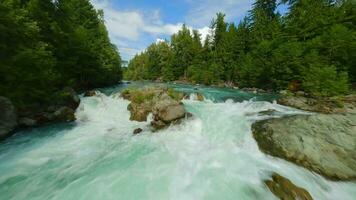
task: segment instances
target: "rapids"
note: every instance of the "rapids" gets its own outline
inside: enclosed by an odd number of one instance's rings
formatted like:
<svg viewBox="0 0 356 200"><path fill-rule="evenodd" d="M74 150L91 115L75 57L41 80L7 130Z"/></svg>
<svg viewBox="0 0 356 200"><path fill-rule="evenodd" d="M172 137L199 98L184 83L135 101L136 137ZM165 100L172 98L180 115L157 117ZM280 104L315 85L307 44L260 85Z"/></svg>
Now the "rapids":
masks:
<svg viewBox="0 0 356 200"><path fill-rule="evenodd" d="M258 112L270 109L278 110L274 117L299 113L300 111L273 103L273 95L255 95L231 89L224 89L178 85L170 85L178 90L189 92L200 91L206 98L204 102L195 101L193 96L188 100L184 100L184 105L195 117L177 125L156 133L150 133L148 126L149 122L139 122L129 121L128 102L112 94L126 86L104 89L98 97L82 97L80 105L76 112L77 121L73 123L49 125L45 127L22 131L0 143L0 200L28 200L35 199L45 200L116 199L128 200L145 199L199 200L232 199L248 200L257 199L276 199L263 182L274 171L288 178L297 185L307 189L315 200L353 200L356 195L356 184L349 182L332 182L303 168L286 161L266 155L260 152L251 132L251 124L255 121L272 116L262 116ZM132 136L133 129L141 127L144 131L140 135Z"/></svg>

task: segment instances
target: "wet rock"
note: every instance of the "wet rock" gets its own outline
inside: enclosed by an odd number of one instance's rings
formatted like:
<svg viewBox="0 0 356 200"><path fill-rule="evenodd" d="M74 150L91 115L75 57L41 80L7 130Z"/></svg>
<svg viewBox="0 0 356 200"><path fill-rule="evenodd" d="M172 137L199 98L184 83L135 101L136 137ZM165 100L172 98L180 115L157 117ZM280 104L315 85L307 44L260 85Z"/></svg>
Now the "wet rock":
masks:
<svg viewBox="0 0 356 200"><path fill-rule="evenodd" d="M90 91L86 91L84 94L84 97L89 97L96 96L97 95L97 91L93 90L88 90Z"/></svg>
<svg viewBox="0 0 356 200"><path fill-rule="evenodd" d="M58 122L68 122L75 121L76 117L75 119L75 111L71 108L64 106L60 108L53 114L55 120Z"/></svg>
<svg viewBox="0 0 356 200"><path fill-rule="evenodd" d="M284 96L276 101L278 102L276 103L282 104L280 105L288 106L307 111L322 113L328 114L335 113L356 113L356 95L347 95L349 96L339 97L333 97L316 99L308 97L302 96Z"/></svg>
<svg viewBox="0 0 356 200"><path fill-rule="evenodd" d="M204 101L204 96L202 94L198 93L195 95L197 96L197 100L200 101Z"/></svg>
<svg viewBox="0 0 356 200"><path fill-rule="evenodd" d="M140 133L144 130L140 128L138 128L134 130L133 133L135 135Z"/></svg>
<svg viewBox="0 0 356 200"><path fill-rule="evenodd" d="M159 130L164 128L168 125L167 124L160 120L154 120L151 122L151 126L153 127L153 130Z"/></svg>
<svg viewBox="0 0 356 200"><path fill-rule="evenodd" d="M7 137L15 128L17 125L17 116L15 107L9 99L5 97L0 97L0 139Z"/></svg>
<svg viewBox="0 0 356 200"><path fill-rule="evenodd" d="M151 112L153 115L153 120L151 123L152 127L156 130L158 130L168 126L172 123L184 118L187 113L181 101L184 97L183 93L179 93L170 89L162 88L146 88L139 90L128 90L122 92L121 96L131 101L127 109L130 111L130 120L139 121L147 121L147 117Z"/></svg>
<svg viewBox="0 0 356 200"><path fill-rule="evenodd" d="M333 180L356 180L356 114L333 114L329 115L323 114L316 114L314 115L299 115L276 119L270 119L257 122L252 125L253 135L257 142L260 149L265 153L288 160L322 175L327 178Z"/></svg>
<svg viewBox="0 0 356 200"><path fill-rule="evenodd" d="M310 195L308 191L303 188L299 187L294 184L288 179L276 173L275 172L272 176L272 180L266 180L265 183L272 193L280 199L283 200L313 200L312 196Z"/></svg>
<svg viewBox="0 0 356 200"><path fill-rule="evenodd" d="M270 115L268 116L276 114L278 111L274 109L270 109L266 110L258 112L259 115Z"/></svg>
<svg viewBox="0 0 356 200"><path fill-rule="evenodd" d="M184 106L178 102L174 100L170 99L166 99L161 101L156 102L155 106L153 108L153 115L155 120L160 120L166 123L169 123L175 120L180 119L185 117L186 112Z"/></svg>
<svg viewBox="0 0 356 200"><path fill-rule="evenodd" d="M140 104L130 103L128 106L128 110L129 110L131 114L130 116L130 120L135 121L141 122L146 121L147 121L147 118L152 109L152 105L148 102L147 102Z"/></svg>

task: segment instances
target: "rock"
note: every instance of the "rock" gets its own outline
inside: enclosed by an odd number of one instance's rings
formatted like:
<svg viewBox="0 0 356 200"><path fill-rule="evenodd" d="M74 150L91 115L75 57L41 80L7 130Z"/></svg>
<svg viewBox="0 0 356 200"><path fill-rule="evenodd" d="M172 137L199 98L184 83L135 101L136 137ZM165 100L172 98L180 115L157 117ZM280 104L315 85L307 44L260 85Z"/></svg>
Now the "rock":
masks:
<svg viewBox="0 0 356 200"><path fill-rule="evenodd" d="M196 95L198 101L204 101L204 96L202 94L198 93Z"/></svg>
<svg viewBox="0 0 356 200"><path fill-rule="evenodd" d="M264 152L273 156L280 157L318 173L331 180L356 180L356 114L317 114L315 115L299 115L276 119L270 119L257 122L252 125L252 129L253 135L257 142L260 149Z"/></svg>
<svg viewBox="0 0 356 200"><path fill-rule="evenodd" d="M71 108L64 106L60 108L52 115L54 115L54 119L58 122L66 122L75 121L76 117L75 119L75 111Z"/></svg>
<svg viewBox="0 0 356 200"><path fill-rule="evenodd" d="M262 89L257 89L257 92L260 93L266 93L266 91Z"/></svg>
<svg viewBox="0 0 356 200"><path fill-rule="evenodd" d="M35 126L37 125L37 121L33 119L24 117L25 118L21 118L18 120L18 124L21 126L27 126L25 127Z"/></svg>
<svg viewBox="0 0 356 200"><path fill-rule="evenodd" d="M294 94L296 94L296 96L304 97L308 95L303 91L298 91Z"/></svg>
<svg viewBox="0 0 356 200"><path fill-rule="evenodd" d="M15 107L9 99L5 97L0 97L0 139L7 137L15 128L17 125L17 116Z"/></svg>
<svg viewBox="0 0 356 200"><path fill-rule="evenodd" d="M130 100L131 97L130 92L129 90L124 90L120 93L120 97L121 97L126 100Z"/></svg>
<svg viewBox="0 0 356 200"><path fill-rule="evenodd" d="M88 90L90 91L86 91L84 94L84 97L89 97L96 96L97 92L98 91L92 90Z"/></svg>
<svg viewBox="0 0 356 200"><path fill-rule="evenodd" d="M134 130L133 133L135 135L141 133L143 130L140 128L138 128Z"/></svg>
<svg viewBox="0 0 356 200"><path fill-rule="evenodd" d="M313 200L312 196L310 195L308 191L303 188L297 186L292 183L291 181L284 177L276 173L275 172L272 176L272 180L266 180L265 183L272 193L280 199L283 200Z"/></svg>
<svg viewBox="0 0 356 200"><path fill-rule="evenodd" d="M169 123L175 120L180 119L185 117L186 112L184 106L178 102L171 99L167 99L165 100L156 102L155 106L153 108L153 114L155 119L160 120L166 123Z"/></svg>
<svg viewBox="0 0 356 200"><path fill-rule="evenodd" d="M140 104L130 103L128 106L128 110L129 110L131 114L130 116L130 120L135 121L141 122L146 121L147 121L147 118L152 109L152 107L149 102L147 102Z"/></svg>
<svg viewBox="0 0 356 200"><path fill-rule="evenodd" d="M153 113L153 119L154 119L151 123L152 127L156 130L158 130L170 125L171 123L175 123L179 120L185 117L187 113L182 103L180 102L184 97L183 93L179 93L171 89L161 88L146 88L138 90L127 90L122 92L120 95L132 102L128 105L128 109L130 112L130 120L139 121L139 122L146 121L149 113Z"/></svg>
<svg viewBox="0 0 356 200"><path fill-rule="evenodd" d="M288 93L288 91L286 90L282 90L278 93L281 95L287 95Z"/></svg>
<svg viewBox="0 0 356 200"><path fill-rule="evenodd" d="M168 125L167 124L160 120L155 120L151 122L151 126L155 129L153 130L159 130L164 128Z"/></svg>
<svg viewBox="0 0 356 200"><path fill-rule="evenodd" d="M277 110L273 109L269 109L267 110L266 110L258 112L258 114L263 115L272 115L278 112Z"/></svg>
<svg viewBox="0 0 356 200"><path fill-rule="evenodd" d="M340 98L333 97L317 99L305 97L303 96L285 96L277 100L277 103L282 104L280 105L288 106L307 111L322 113L328 114L337 113L347 113L353 112L351 113L356 113L356 95L351 95Z"/></svg>

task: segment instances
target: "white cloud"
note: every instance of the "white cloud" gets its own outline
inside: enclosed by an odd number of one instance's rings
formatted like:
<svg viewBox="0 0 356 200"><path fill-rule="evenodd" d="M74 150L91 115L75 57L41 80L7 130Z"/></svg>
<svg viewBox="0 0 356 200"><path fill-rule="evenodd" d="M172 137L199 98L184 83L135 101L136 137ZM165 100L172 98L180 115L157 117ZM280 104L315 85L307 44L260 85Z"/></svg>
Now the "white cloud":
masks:
<svg viewBox="0 0 356 200"><path fill-rule="evenodd" d="M155 10L149 14L145 14L139 11L126 11L114 9L111 4L107 1L103 0L91 0L96 9L103 9L105 22L111 38L117 37L119 38L123 38L134 41L138 40L142 34L147 33L153 35L170 35L178 31L182 24L181 23L173 24L163 24L160 18L159 10Z"/></svg>
<svg viewBox="0 0 356 200"><path fill-rule="evenodd" d="M207 35L210 34L211 29L209 27L205 26L205 27L198 29L199 33L201 34L201 38L202 42L206 39Z"/></svg>
<svg viewBox="0 0 356 200"><path fill-rule="evenodd" d="M156 38L165 38L169 39L170 35L174 34L180 30L182 26L183 22L171 23L164 23L161 18L159 9L155 10L123 10L115 8L109 0L90 0L96 9L103 9L105 22L112 42L116 44L124 60L125 59L130 59L136 54L142 52L150 43L160 41L160 40L155 41ZM226 20L230 21L246 14L246 12L250 7L253 0L185 0L190 6L186 18L184 19L188 24L189 29L197 29L200 33L203 42L210 31L209 26L211 20L217 12L222 12L226 13Z"/></svg>
<svg viewBox="0 0 356 200"><path fill-rule="evenodd" d="M157 38L155 43L158 44L162 42L167 42L163 39L159 38Z"/></svg>

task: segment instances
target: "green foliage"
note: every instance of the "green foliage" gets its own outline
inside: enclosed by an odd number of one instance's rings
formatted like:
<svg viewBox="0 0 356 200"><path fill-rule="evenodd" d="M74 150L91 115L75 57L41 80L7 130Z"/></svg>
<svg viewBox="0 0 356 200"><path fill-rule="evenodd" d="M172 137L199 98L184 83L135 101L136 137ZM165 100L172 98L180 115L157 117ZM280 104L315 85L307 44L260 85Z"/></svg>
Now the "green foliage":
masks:
<svg viewBox="0 0 356 200"><path fill-rule="evenodd" d="M276 0L256 0L247 16L236 26L232 23L226 23L224 13L218 13L212 21L210 33L202 44L199 32L189 30L184 24L180 31L172 36L170 42L152 45L143 53L131 60L127 73L127 77L134 80L141 79L170 81L175 80L185 80L193 83L212 84L218 84L222 82L233 83L241 87L254 87L277 90L291 89L294 91L303 89L314 95L323 96L331 96L346 93L349 85L356 82L356 28L355 23L356 19L355 4L354 0L331 1L327 0L284 0L280 2L289 5L289 11L283 16L276 12L277 4ZM329 81L321 81L326 77ZM154 47L164 45L164 48ZM161 57L165 58L163 63Z"/></svg>
<svg viewBox="0 0 356 200"><path fill-rule="evenodd" d="M173 99L176 100L178 100L178 101L182 99L183 95L182 97L182 93L178 92L171 88L168 88L167 90L167 94Z"/></svg>
<svg viewBox="0 0 356 200"><path fill-rule="evenodd" d="M313 65L304 72L303 80L302 85L305 91L315 96L334 96L340 94L345 94L348 90L348 78L346 72L337 72L335 66L323 66Z"/></svg>
<svg viewBox="0 0 356 200"><path fill-rule="evenodd" d="M128 95L129 93L130 99L131 101L135 103L140 104L142 103L151 101L155 96L155 92L154 88L147 88L143 90L135 89L136 88L133 88L129 89L124 89L126 90L122 91L122 95Z"/></svg>
<svg viewBox="0 0 356 200"><path fill-rule="evenodd" d="M62 0L58 1L44 0L29 0L25 1L15 0L2 0L0 4L0 78L3 82L0 86L0 94L9 97L17 106L39 105L49 103L58 97L56 92L67 86L80 90L112 84L121 80L120 57L115 47L110 43L102 16L102 12L96 11L88 0Z"/></svg>

